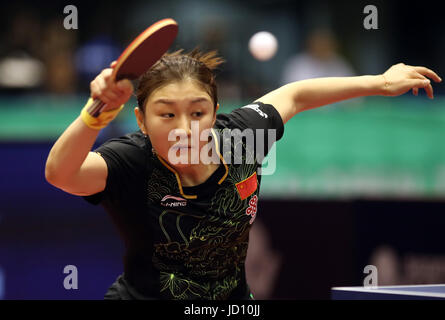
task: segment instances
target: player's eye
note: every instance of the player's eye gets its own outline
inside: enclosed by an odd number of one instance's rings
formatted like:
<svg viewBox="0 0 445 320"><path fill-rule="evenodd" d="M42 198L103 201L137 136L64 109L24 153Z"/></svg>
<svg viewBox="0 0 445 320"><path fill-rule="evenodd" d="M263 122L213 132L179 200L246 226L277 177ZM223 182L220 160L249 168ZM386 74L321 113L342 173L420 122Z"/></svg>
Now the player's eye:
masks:
<svg viewBox="0 0 445 320"><path fill-rule="evenodd" d="M202 116L203 112L197 111L199 112L194 112L193 111L192 116L197 117L198 117Z"/></svg>
<svg viewBox="0 0 445 320"><path fill-rule="evenodd" d="M166 118L170 118L174 117L174 114L172 113L165 113L161 115L161 117Z"/></svg>

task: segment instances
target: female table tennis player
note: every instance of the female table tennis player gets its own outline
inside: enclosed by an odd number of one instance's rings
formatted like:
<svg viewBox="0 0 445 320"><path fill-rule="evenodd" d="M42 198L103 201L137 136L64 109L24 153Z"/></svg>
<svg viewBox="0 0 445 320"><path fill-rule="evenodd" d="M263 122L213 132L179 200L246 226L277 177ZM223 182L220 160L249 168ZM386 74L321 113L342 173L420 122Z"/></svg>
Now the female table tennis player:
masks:
<svg viewBox="0 0 445 320"><path fill-rule="evenodd" d="M125 79L115 83L110 78L112 67L104 70L91 82L91 98L98 98L106 103L106 108L97 120L88 115L85 106L80 115L57 140L49 154L46 166L46 179L53 185L71 194L82 196L93 204L102 204L116 225L125 244L124 271L106 292L105 299L252 299L246 279L244 266L248 244L248 234L255 216L261 176L255 172L261 167L259 158L252 163L231 163L222 156L223 129L265 129L275 130L277 141L282 137L285 123L299 112L351 98L374 95L397 96L412 90L416 96L422 87L432 99L433 91L429 78L437 82L441 81L438 75L425 67L396 64L380 75L312 79L290 83L266 94L249 105L230 112L217 114L218 103L214 69L223 62L215 52L203 53L196 50L186 54L180 51L166 55L141 77L136 92L138 105L134 110L139 130L108 141L92 152L90 151L99 133L118 113L133 93L132 83ZM185 150L187 156L210 145L217 153L216 159L221 161L190 163L173 163L171 155ZM194 142L191 128L194 120L200 133L207 129L210 138ZM185 137L190 138L187 142L179 146L176 141ZM269 150L270 142L264 139L265 151ZM247 153L249 149L247 142L240 147ZM177 138L169 140L169 134L177 134Z"/></svg>

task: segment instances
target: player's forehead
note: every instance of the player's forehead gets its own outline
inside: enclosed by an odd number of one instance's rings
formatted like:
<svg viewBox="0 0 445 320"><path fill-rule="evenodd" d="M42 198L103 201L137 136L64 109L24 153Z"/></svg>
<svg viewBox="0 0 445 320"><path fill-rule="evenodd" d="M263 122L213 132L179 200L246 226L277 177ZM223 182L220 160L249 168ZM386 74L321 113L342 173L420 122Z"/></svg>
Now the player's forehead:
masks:
<svg viewBox="0 0 445 320"><path fill-rule="evenodd" d="M206 102L206 100L210 103L213 101L207 91L195 81L187 79L188 80L176 81L167 83L153 91L148 100L147 99L147 104L151 104L158 103L164 101L172 101L172 102L185 100Z"/></svg>

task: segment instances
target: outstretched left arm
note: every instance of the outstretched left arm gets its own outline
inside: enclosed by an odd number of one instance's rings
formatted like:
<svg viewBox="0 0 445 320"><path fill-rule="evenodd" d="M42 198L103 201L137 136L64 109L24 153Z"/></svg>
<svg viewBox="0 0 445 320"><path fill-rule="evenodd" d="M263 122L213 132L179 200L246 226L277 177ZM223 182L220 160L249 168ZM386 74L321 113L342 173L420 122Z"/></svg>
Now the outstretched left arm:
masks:
<svg viewBox="0 0 445 320"><path fill-rule="evenodd" d="M284 123L298 113L307 110L348 99L364 96L380 95L387 96L397 96L403 94L412 89L414 94L417 95L419 88L424 88L430 98L433 99L433 90L430 81L427 76L436 82L442 82L441 78L433 71L427 68L419 66L410 66L400 63L388 69L384 74L378 75L371 75L351 77L336 77L318 78L299 81L288 84L270 92L257 100L264 103L273 105L277 109L281 116Z"/></svg>

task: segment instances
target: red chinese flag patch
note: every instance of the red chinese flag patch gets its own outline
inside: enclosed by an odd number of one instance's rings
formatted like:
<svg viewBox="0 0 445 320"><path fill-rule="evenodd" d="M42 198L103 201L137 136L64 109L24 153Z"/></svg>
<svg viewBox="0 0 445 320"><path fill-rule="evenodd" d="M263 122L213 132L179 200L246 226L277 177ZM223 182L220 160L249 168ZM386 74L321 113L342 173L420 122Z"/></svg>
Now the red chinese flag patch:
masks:
<svg viewBox="0 0 445 320"><path fill-rule="evenodd" d="M236 187L241 198L243 200L250 196L257 188L257 175L255 171L251 176L244 180L236 184Z"/></svg>

